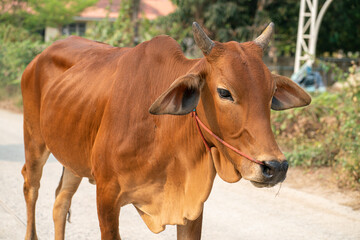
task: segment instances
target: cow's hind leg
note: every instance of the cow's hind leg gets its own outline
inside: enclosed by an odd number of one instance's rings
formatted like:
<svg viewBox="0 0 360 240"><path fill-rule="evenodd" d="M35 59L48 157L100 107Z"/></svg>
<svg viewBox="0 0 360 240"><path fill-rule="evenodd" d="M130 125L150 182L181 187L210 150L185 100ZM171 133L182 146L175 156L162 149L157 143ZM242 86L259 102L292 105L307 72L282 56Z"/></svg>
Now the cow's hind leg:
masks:
<svg viewBox="0 0 360 240"><path fill-rule="evenodd" d="M38 192L40 185L40 180L42 175L42 171L43 167L47 160L50 153L47 149L45 144L42 140L40 136L36 136L24 122L24 133L25 155L25 159L26 161L22 169L22 174L24 178L24 183L23 190L26 203L27 213L27 227L25 239L37 239L36 229L35 222L35 209L36 203L38 196Z"/></svg>
<svg viewBox="0 0 360 240"><path fill-rule="evenodd" d="M188 221L186 225L177 225L177 240L200 240L201 238L202 221L203 213L201 213L199 217L196 220L192 221Z"/></svg>
<svg viewBox="0 0 360 240"><path fill-rule="evenodd" d="M71 200L73 196L77 190L82 178L75 175L69 170L64 167L62 176L58 187L56 191L56 198L53 210L53 217L55 228L55 238L56 240L60 239L64 239L66 221L66 217L69 211L71 204Z"/></svg>

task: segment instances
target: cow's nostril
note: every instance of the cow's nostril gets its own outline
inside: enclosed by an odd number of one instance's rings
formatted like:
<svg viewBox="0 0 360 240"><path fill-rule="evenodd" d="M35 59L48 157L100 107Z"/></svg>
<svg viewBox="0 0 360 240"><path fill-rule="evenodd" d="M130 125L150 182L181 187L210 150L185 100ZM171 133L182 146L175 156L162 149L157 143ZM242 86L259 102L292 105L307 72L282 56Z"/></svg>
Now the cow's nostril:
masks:
<svg viewBox="0 0 360 240"><path fill-rule="evenodd" d="M288 167L288 162L286 161L281 162L274 160L270 161L264 161L264 165L262 165L262 172L264 177L270 180L269 178L284 178L286 174Z"/></svg>
<svg viewBox="0 0 360 240"><path fill-rule="evenodd" d="M283 167L281 163L275 160L271 160L273 161L264 161L264 164L266 164L262 166L263 168L263 175L268 178L270 178L277 174L279 171L283 171L283 168L287 167L287 162L285 167L285 164Z"/></svg>
<svg viewBox="0 0 360 240"><path fill-rule="evenodd" d="M289 166L288 167L288 163L286 160L281 162L276 160L273 160L269 161L263 161L263 163L265 164L261 165L262 178L264 179L260 180L264 183L266 183L274 185L278 183L278 182L282 182L286 178L286 174Z"/></svg>
<svg viewBox="0 0 360 240"><path fill-rule="evenodd" d="M271 178L272 177L274 172L272 168L270 167L265 163L265 165L260 166L262 167L262 171L263 175L267 178Z"/></svg>

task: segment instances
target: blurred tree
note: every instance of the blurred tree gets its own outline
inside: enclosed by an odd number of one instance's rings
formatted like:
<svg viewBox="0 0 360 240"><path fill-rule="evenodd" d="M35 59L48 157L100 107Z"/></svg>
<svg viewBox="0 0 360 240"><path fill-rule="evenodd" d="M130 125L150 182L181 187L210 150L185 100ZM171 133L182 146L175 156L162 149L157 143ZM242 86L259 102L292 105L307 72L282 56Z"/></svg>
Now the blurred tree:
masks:
<svg viewBox="0 0 360 240"><path fill-rule="evenodd" d="M296 42L299 14L300 0L172 0L178 7L175 12L165 17L157 19L154 33L164 33L170 35L179 41L186 50L187 43L181 40L187 37L191 37L191 22L196 21L203 26L211 38L218 41L226 41L235 40L240 42L252 40L262 31L268 22L273 21L275 24L275 39L272 43L278 50L278 55L294 55L296 46ZM317 52L320 54L326 51L332 52L341 49L345 51L359 51L360 47L360 23L360 0L343 0L341 1L333 1L324 17L320 30L317 48ZM326 0L319 0L319 6L322 6Z"/></svg>
<svg viewBox="0 0 360 240"><path fill-rule="evenodd" d="M73 17L87 7L92 5L99 0L0 0L0 8L7 10L4 12L0 12L0 22L24 27L32 32L35 32L48 26L57 27L61 25L69 24L73 21Z"/></svg>
<svg viewBox="0 0 360 240"><path fill-rule="evenodd" d="M333 1L325 14L320 28L317 45L317 53L321 54L325 52L333 52L343 50L346 52L351 51L360 51L360 0L342 0L340 1ZM267 5L265 11L267 12L270 19L275 22L276 28L276 43L280 51L280 55L289 54L293 55L295 53L297 32L299 15L299 9L300 1L296 0L273 0L271 4ZM319 0L319 10L326 0Z"/></svg>
<svg viewBox="0 0 360 240"><path fill-rule="evenodd" d="M185 50L193 43L188 40L192 38L191 25L194 20L200 23L212 39L224 42L234 40L241 42L254 39L269 22L274 21L276 28L275 41L271 42L278 50L278 55L293 55L295 51L297 32L300 0L170 0L178 6L175 12L165 17L161 17L154 21L145 21L138 18L140 0L123 0L118 19L112 28L100 29L96 35L104 35L96 40L110 39L109 43L135 45L140 42L159 34L167 34L178 40ZM94 4L97 0L0 0L0 8L4 9L8 4L12 6L10 11L0 12L0 22L24 27L34 32L47 26L57 26L70 23L75 15L87 6ZM340 1L333 1L324 17L320 30L316 53L333 52L342 49L346 52L351 51L360 51L360 24L360 0L344 0ZM30 15L24 6L28 6L32 9ZM319 0L320 7L326 0ZM104 27L104 22L98 26Z"/></svg>
<svg viewBox="0 0 360 240"><path fill-rule="evenodd" d="M197 21L202 26L212 39L223 42L233 40L240 41L248 41L261 32L269 21L264 11L265 7L274 0L172 0L178 7L176 11L168 16L157 19L155 24L159 32L167 34L180 41L182 46L185 50L189 46L188 41L181 41L187 37L191 37L191 25L193 21Z"/></svg>
<svg viewBox="0 0 360 240"><path fill-rule="evenodd" d="M269 19L275 23L275 39L274 44L278 50L277 54L282 56L287 55L295 55L296 45L297 32L299 16L300 0L273 0L271 3L265 6L264 11Z"/></svg>
<svg viewBox="0 0 360 240"><path fill-rule="evenodd" d="M333 1L325 14L319 33L319 37L317 45L317 53L331 52L330 53L338 51L341 49L345 52L356 51L360 51L360 0L342 0L340 1ZM320 1L324 3L324 0Z"/></svg>
<svg viewBox="0 0 360 240"><path fill-rule="evenodd" d="M183 25L185 29L190 27L193 21L197 21L201 25L207 29L210 36L214 39L220 41L227 41L232 40L245 41L253 37L255 28L253 28L256 16L257 16L258 8L267 4L268 0L208 0L173 0L173 2L179 6L175 13L169 15L170 22L178 21L176 23ZM167 27L171 27L172 23L169 23ZM261 24L258 20L260 18L256 18L257 21Z"/></svg>
<svg viewBox="0 0 360 240"><path fill-rule="evenodd" d="M29 14L26 10L27 2L29 1L25 0L13 0L15 1L9 0L0 0L0 23L9 24L16 26L21 27L23 26L24 20Z"/></svg>
<svg viewBox="0 0 360 240"><path fill-rule="evenodd" d="M30 27L34 29L44 28L45 26L58 27L73 22L73 17L87 7L95 4L98 0L27 0L30 8L32 9L33 13L28 16L26 20L26 24Z"/></svg>
<svg viewBox="0 0 360 240"><path fill-rule="evenodd" d="M138 18L140 4L140 0L122 0L119 10L117 19L113 22L107 17L101 21L95 24L95 28L87 30L86 37L95 40L107 43L114 46L123 47L129 47L134 46L144 39L139 36L139 30L141 27L142 20ZM112 1L109 1L109 7L112 3ZM110 9L108 9L108 14L110 13Z"/></svg>
<svg viewBox="0 0 360 240"><path fill-rule="evenodd" d="M134 30L133 39L133 44L135 45L139 43L140 41L139 34L140 20L138 17L140 9L140 0L131 0L131 10L130 8L131 14L132 24L131 24Z"/></svg>

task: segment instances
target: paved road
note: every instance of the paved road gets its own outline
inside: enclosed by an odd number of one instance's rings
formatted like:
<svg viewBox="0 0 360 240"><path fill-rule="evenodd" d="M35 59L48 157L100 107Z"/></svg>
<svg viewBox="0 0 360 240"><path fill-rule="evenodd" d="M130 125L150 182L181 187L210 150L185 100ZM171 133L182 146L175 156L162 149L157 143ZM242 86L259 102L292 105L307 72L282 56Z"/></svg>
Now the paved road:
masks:
<svg viewBox="0 0 360 240"><path fill-rule="evenodd" d="M203 239L207 240L218 239L236 239L257 240L268 239L287 240L318 239L329 240L334 239L339 240L360 239L360 211L354 211L350 208L339 205L327 199L302 192L288 187L285 180L278 195L279 186L269 189L257 189L244 180L234 184L228 184L216 178L212 192L205 206L203 232ZM24 160L22 137L22 115L15 114L0 110L0 239L13 240L24 238L26 217L25 210L25 203L22 193L22 186L23 180L20 173ZM72 224L67 224L66 239L81 240L100 239L95 200L95 187L84 180L73 199L72 214ZM52 156L45 166L37 206L37 230L40 239L53 239L52 206L54 202L54 192L61 174L62 167ZM150 232L132 206L127 206L121 209L120 224L120 232L123 239L176 239L176 230L174 226L168 226L165 231L157 235Z"/></svg>

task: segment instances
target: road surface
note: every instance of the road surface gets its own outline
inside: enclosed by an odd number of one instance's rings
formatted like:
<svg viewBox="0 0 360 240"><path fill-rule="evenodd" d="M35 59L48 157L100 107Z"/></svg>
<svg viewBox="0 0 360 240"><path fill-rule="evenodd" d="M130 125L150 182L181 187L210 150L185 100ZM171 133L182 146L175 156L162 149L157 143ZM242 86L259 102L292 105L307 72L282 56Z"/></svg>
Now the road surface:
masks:
<svg viewBox="0 0 360 240"><path fill-rule="evenodd" d="M254 187L248 182L242 180L238 183L230 184L216 178L212 192L205 205L203 229L203 239L208 240L218 239L235 240L241 239L252 240L272 239L283 240L321 239L326 240L360 240L360 211L355 211L348 207L340 205L325 198L290 188L285 181L279 192L279 186L269 189L259 189ZM23 180L20 172L24 161L24 153L22 139L22 115L0 110L0 239L12 240L23 239L25 234L26 212L22 189ZM66 226L66 239L81 240L101 239L96 212L95 186L90 184L84 179L73 199L71 223ZM52 220L52 206L54 202L54 193L61 174L62 166L51 156L44 168L39 197L37 204L37 230L39 239L47 240L55 238ZM166 230L159 234L154 234L147 229L133 206L127 206L121 209L120 220L120 233L123 239L127 240L138 239L157 239L161 240L176 239L176 227L168 226Z"/></svg>

